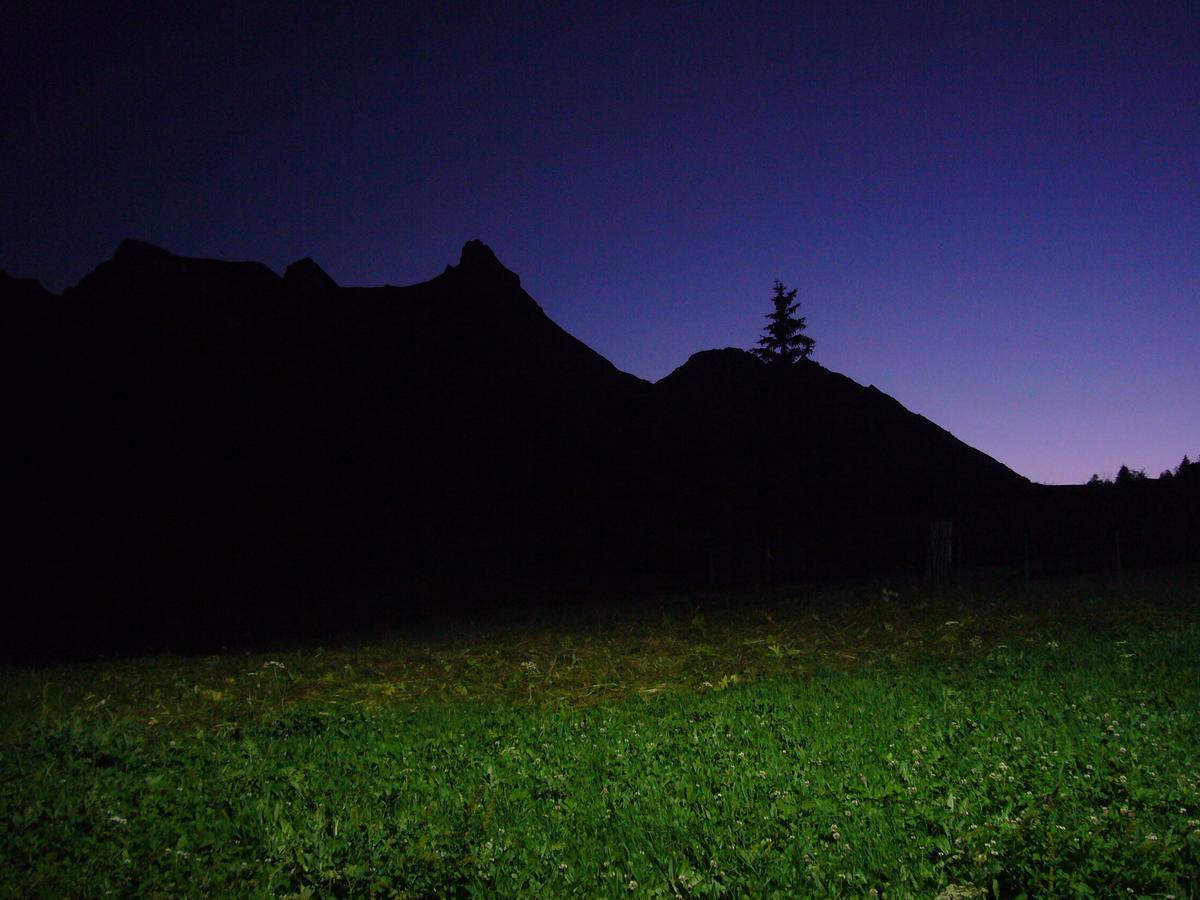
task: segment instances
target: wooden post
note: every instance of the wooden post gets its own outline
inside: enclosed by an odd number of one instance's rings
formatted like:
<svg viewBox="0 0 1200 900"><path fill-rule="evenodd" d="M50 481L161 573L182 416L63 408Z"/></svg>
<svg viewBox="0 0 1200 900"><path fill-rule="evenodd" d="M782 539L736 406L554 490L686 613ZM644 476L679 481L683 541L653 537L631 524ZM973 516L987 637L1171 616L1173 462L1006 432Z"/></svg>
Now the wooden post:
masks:
<svg viewBox="0 0 1200 900"><path fill-rule="evenodd" d="M1116 556L1117 572L1119 579L1122 574L1122 565L1121 546L1119 530L1118 528L1114 528L1114 533Z"/></svg>
<svg viewBox="0 0 1200 900"><path fill-rule="evenodd" d="M1026 590L1028 589L1030 581L1030 563L1029 534L1027 530L1024 535L1024 578Z"/></svg>
<svg viewBox="0 0 1200 900"><path fill-rule="evenodd" d="M937 582L949 577L953 560L953 523L948 520L942 520L931 523L930 534L928 569L930 581Z"/></svg>

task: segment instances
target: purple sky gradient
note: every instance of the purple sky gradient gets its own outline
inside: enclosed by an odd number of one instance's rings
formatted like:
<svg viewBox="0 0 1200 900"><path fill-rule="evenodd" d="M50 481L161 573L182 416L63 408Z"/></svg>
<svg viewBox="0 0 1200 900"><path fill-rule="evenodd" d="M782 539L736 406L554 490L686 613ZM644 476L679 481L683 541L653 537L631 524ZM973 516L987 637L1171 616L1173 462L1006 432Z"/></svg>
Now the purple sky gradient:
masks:
<svg viewBox="0 0 1200 900"><path fill-rule="evenodd" d="M1127 464L1153 475L1200 451L1200 6L1156 4L968 4L935 14L892 2L804 16L788 4L434 4L292 4L279 14L162 3L159 13L101 13L112 4L33 5L14 19L1 63L0 266L61 291L134 235L185 255L259 259L276 269L310 254L342 285L407 284L436 276L469 237L485 240L557 322L625 370L655 381L703 348L753 345L760 333L776 277L797 288L821 364L881 389L1032 480L1077 483Z"/></svg>

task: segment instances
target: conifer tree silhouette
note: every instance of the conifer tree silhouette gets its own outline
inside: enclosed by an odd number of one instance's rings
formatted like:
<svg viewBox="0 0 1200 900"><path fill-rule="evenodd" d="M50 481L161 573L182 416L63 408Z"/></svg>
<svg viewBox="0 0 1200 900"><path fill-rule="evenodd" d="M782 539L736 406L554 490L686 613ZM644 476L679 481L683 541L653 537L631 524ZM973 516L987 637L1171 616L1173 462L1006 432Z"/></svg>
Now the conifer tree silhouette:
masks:
<svg viewBox="0 0 1200 900"><path fill-rule="evenodd" d="M775 309L765 317L769 320L763 335L758 342L759 346L750 351L762 361L772 365L788 366L810 356L816 341L802 333L806 327L805 317L796 315L800 304L796 301L797 289L788 290L781 281L777 280L773 284L774 294L772 301Z"/></svg>

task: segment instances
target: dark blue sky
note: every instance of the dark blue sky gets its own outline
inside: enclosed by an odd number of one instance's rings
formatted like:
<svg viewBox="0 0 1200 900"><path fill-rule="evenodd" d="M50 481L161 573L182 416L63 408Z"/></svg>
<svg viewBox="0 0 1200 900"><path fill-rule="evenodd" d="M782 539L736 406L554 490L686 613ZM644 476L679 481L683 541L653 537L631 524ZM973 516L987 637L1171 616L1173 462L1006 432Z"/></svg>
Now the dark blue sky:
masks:
<svg viewBox="0 0 1200 900"><path fill-rule="evenodd" d="M1078 482L1126 463L1154 474L1200 451L1200 9L1198 4L978 4L929 9L889 3L801 13L795 4L460 4L435 3L260 6L161 4L158 12L109 13L114 4L33 5L10 22L1 61L0 266L60 291L110 255L123 236L137 236L186 255L260 259L276 269L311 254L343 285L406 284L434 277L470 237L485 240L554 319L623 369L655 381L700 349L756 342L776 277L797 288L821 364L879 388L1035 481Z"/></svg>

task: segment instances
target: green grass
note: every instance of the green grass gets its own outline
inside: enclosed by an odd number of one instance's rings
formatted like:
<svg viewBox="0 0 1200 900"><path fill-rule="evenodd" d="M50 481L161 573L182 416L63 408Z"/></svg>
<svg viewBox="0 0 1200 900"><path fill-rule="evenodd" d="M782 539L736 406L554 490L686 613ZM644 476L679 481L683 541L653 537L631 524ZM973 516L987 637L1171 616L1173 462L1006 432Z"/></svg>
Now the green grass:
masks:
<svg viewBox="0 0 1200 900"><path fill-rule="evenodd" d="M1081 579L1041 584L1026 592L966 587L930 595L910 585L888 599L874 582L753 595L664 598L639 614L569 612L521 624L471 626L455 637L400 636L267 653L140 659L0 672L0 896L186 895L359 896L1077 896L1198 896L1200 881L1200 584L1189 572L1129 579L1119 586Z"/></svg>

